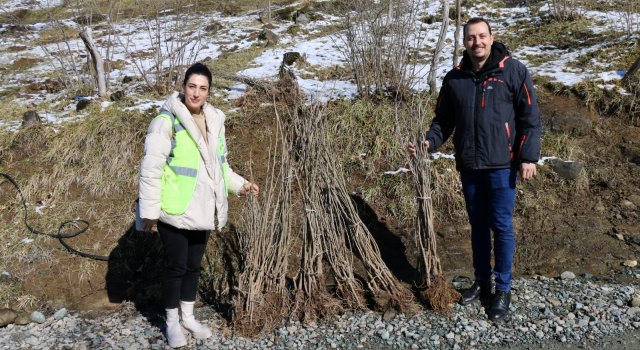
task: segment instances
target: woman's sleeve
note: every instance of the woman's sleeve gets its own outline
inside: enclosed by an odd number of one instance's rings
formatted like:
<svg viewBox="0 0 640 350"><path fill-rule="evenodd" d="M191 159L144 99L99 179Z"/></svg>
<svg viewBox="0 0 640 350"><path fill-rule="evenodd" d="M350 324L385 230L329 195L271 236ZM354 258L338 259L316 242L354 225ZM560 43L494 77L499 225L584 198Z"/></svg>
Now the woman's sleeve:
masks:
<svg viewBox="0 0 640 350"><path fill-rule="evenodd" d="M238 174L234 172L230 166L228 166L227 181L228 179L228 192L236 194L234 195L239 195L239 192L244 184L248 182L248 181ZM224 124L222 127L222 133L224 140L224 153L225 159L228 159L228 154L225 130Z"/></svg>
<svg viewBox="0 0 640 350"><path fill-rule="evenodd" d="M161 212L162 178L165 164L171 151L171 141L170 137L171 127L168 121L164 118L155 118L150 124L146 136L144 150L144 155L140 169L139 184L139 195L140 217L147 219L159 219Z"/></svg>

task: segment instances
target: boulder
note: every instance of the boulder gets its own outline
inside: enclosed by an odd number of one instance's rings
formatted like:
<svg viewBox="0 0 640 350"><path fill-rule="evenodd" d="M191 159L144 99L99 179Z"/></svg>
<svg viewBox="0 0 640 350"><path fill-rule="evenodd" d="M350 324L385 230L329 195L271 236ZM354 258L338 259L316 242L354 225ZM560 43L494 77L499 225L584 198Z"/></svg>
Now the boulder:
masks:
<svg viewBox="0 0 640 350"><path fill-rule="evenodd" d="M23 115L22 127L25 127L31 124L40 122L41 121L39 116L35 111L31 110L26 112Z"/></svg>
<svg viewBox="0 0 640 350"><path fill-rule="evenodd" d="M16 312L11 309L0 309L0 327L3 327L13 323L14 321L17 317L18 316Z"/></svg>
<svg viewBox="0 0 640 350"><path fill-rule="evenodd" d="M288 66L290 66L292 65L299 60L301 56L299 52L288 52L284 54L283 59L283 63Z"/></svg>
<svg viewBox="0 0 640 350"><path fill-rule="evenodd" d="M14 321L15 324L18 325L25 325L31 323L30 314L29 312L24 312L20 314L19 314Z"/></svg>
<svg viewBox="0 0 640 350"><path fill-rule="evenodd" d="M557 159L552 159L548 161L548 163L551 169L561 177L570 180L576 179L579 175L585 164L578 162L564 161Z"/></svg>
<svg viewBox="0 0 640 350"><path fill-rule="evenodd" d="M552 113L549 121L549 125L552 132L557 133L584 135L588 134L592 128L592 121L590 117L581 113L571 112L566 112L557 110Z"/></svg>
<svg viewBox="0 0 640 350"><path fill-rule="evenodd" d="M564 280L571 280L576 278L575 274L573 272L569 271L566 271L562 273L560 277Z"/></svg>
<svg viewBox="0 0 640 350"><path fill-rule="evenodd" d="M76 111L80 111L85 109L91 104L91 100L85 99L79 101L78 102L76 106Z"/></svg>
<svg viewBox="0 0 640 350"><path fill-rule="evenodd" d="M270 30L266 29L264 29L261 33L259 37L260 39L265 40L266 40L275 44L278 42L279 38L279 36Z"/></svg>
<svg viewBox="0 0 640 350"><path fill-rule="evenodd" d="M310 21L309 17L306 14L302 13L298 13L295 19L295 23L298 24L308 24Z"/></svg>
<svg viewBox="0 0 640 350"><path fill-rule="evenodd" d="M124 92L120 90L121 91L116 91L115 93L111 94L110 99L110 100L114 102L117 101L122 100L120 99L124 98L125 94Z"/></svg>

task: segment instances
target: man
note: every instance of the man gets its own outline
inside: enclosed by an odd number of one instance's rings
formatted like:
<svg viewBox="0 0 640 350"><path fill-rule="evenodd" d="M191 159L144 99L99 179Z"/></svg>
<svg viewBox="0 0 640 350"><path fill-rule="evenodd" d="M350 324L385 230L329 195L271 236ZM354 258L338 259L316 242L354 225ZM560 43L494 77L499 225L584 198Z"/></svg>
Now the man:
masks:
<svg viewBox="0 0 640 350"><path fill-rule="evenodd" d="M495 273L496 291L488 316L492 321L502 320L508 313L511 299L512 266L515 243L512 221L515 198L515 188L518 169L523 180L536 176L536 165L540 152L541 123L533 85L527 69L523 64L512 58L504 45L495 41L489 24L484 18L471 18L464 27L464 43L465 51L460 65L446 74L436 105L435 117L422 145L432 152L442 145L455 130L453 139L457 169L460 173L467 210L472 230L472 242L473 262L476 280L471 288L463 292L461 303L466 305L491 295L491 275ZM491 267L491 230L494 236L495 267ZM415 156L415 146L410 142L407 149Z"/></svg>

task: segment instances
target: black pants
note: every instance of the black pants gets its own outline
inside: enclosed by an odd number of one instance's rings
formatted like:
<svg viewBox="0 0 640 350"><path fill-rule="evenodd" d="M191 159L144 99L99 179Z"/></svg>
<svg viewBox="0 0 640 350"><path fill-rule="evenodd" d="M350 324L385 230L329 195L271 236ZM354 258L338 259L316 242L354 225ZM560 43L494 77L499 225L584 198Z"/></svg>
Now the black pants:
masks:
<svg viewBox="0 0 640 350"><path fill-rule="evenodd" d="M180 301L193 302L196 298L200 273L201 262L210 235L210 231L201 231L178 229L170 225L158 221L157 227L164 246L165 267L162 284L163 296L163 302L165 309L169 309L178 308Z"/></svg>

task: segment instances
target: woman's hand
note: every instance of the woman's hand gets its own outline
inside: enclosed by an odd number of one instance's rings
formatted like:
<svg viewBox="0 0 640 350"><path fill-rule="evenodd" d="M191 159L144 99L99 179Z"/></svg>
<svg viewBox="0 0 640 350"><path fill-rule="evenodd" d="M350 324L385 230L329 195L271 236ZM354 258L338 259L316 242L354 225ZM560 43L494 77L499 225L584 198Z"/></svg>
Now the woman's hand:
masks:
<svg viewBox="0 0 640 350"><path fill-rule="evenodd" d="M143 231L148 232L157 232L157 225L158 219L153 220L151 219L144 219L143 217L142 222L143 220Z"/></svg>
<svg viewBox="0 0 640 350"><path fill-rule="evenodd" d="M408 142L408 144L407 148L411 156L415 157L416 153L416 149L413 143L412 142ZM422 145L428 149L429 147L429 141L424 141L423 140Z"/></svg>
<svg viewBox="0 0 640 350"><path fill-rule="evenodd" d="M241 195L255 195L257 196L259 192L259 188L256 184L250 183L245 183L238 193Z"/></svg>

